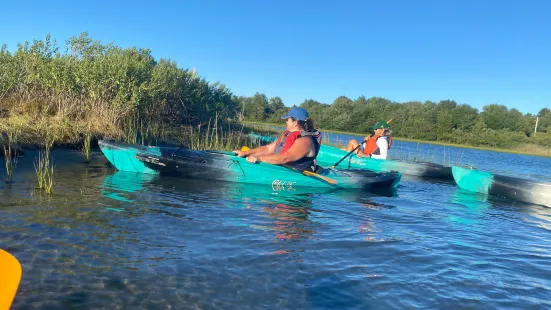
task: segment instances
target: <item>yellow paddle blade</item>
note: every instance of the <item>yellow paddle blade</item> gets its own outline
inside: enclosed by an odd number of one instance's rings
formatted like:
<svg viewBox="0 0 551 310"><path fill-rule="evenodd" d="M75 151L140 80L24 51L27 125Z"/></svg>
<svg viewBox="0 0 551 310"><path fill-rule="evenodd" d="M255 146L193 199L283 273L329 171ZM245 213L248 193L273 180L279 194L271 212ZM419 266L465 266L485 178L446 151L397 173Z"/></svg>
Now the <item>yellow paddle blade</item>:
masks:
<svg viewBox="0 0 551 310"><path fill-rule="evenodd" d="M13 256L9 253L1 249L0 251L0 309L9 309L17 291L21 277L22 270L19 261Z"/></svg>
<svg viewBox="0 0 551 310"><path fill-rule="evenodd" d="M243 146L241 149L241 151L248 151L251 149L247 146Z"/></svg>
<svg viewBox="0 0 551 310"><path fill-rule="evenodd" d="M387 121L387 125L388 124L394 119L391 119Z"/></svg>
<svg viewBox="0 0 551 310"><path fill-rule="evenodd" d="M304 175L316 177L326 181L331 184L337 184L337 181L333 179L311 172L307 171L303 171L303 173Z"/></svg>

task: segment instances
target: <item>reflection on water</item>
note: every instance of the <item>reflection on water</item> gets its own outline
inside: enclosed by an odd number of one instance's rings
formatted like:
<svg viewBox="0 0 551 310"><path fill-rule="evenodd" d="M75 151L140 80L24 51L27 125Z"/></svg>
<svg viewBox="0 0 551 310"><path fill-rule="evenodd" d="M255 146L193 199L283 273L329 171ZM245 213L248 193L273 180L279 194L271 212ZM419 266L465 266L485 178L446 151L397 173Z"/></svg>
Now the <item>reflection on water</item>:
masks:
<svg viewBox="0 0 551 310"><path fill-rule="evenodd" d="M144 184L153 180L158 175L118 171L113 174L107 175L101 185L101 194L105 197L120 201L129 202L133 202L132 195L144 189Z"/></svg>
<svg viewBox="0 0 551 310"><path fill-rule="evenodd" d="M98 155L91 164L84 164L74 152L57 159L56 190L52 197L41 195L32 188L33 167L22 166L16 183L0 190L0 244L19 259L23 266L23 276L13 309L53 309L90 308L105 309L180 308L243 308L256 309L381 308L541 308L550 307L549 262L551 255L551 241L548 237L551 219L550 209L462 191L448 183L435 183L404 179L396 194L386 195L356 191L321 191L172 178L115 171Z"/></svg>

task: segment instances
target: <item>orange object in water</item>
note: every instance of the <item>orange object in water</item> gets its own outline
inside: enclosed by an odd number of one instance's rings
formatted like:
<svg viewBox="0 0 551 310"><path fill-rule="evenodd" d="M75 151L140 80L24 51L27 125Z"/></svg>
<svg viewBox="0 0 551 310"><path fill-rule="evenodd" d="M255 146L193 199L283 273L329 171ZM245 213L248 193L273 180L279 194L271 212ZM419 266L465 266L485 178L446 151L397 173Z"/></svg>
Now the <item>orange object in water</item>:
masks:
<svg viewBox="0 0 551 310"><path fill-rule="evenodd" d="M21 277L22 271L21 265L17 259L9 253L3 250L0 250L0 310L9 309L17 291Z"/></svg>

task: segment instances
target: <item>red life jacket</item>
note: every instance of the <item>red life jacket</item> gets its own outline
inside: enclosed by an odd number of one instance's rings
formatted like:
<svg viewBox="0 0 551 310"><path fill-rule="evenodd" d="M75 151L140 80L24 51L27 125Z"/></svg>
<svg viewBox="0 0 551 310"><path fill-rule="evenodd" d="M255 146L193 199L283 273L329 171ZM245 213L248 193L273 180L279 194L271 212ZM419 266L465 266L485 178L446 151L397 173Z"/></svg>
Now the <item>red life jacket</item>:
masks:
<svg viewBox="0 0 551 310"><path fill-rule="evenodd" d="M297 169L302 170L307 170L316 171L317 164L315 159L319 151L321 143L321 135L319 131L311 132L298 131L292 132L286 130L276 142L275 153L284 154L288 150L289 150L294 143L298 138L305 137L312 139L315 146L315 152L314 156L310 157L306 156L296 161L289 163L289 164Z"/></svg>
<svg viewBox="0 0 551 310"><path fill-rule="evenodd" d="M368 140L363 150L364 153L369 155L372 154L376 155L380 155L380 151L378 146L377 144L377 140L384 136L373 136L368 139ZM390 149L392 144L392 138L391 136L387 136L386 142L388 143L388 149Z"/></svg>
<svg viewBox="0 0 551 310"><path fill-rule="evenodd" d="M312 133L308 132L298 131L292 132L285 130L282 135L278 138L276 146L275 153L279 153L284 154L288 150L289 150L296 140L300 137L311 136L317 141L318 145L321 145L321 134L317 131Z"/></svg>

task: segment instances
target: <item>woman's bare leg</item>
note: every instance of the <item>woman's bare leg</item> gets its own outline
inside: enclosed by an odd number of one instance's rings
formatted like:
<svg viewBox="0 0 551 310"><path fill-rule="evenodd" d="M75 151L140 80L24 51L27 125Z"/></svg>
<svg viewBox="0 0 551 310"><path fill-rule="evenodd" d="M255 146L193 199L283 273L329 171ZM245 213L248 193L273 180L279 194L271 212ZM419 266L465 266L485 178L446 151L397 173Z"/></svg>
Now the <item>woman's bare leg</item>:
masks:
<svg viewBox="0 0 551 310"><path fill-rule="evenodd" d="M346 151L350 152L351 151L356 148L359 144L357 141L358 140L353 139L351 140L350 140L346 149Z"/></svg>

